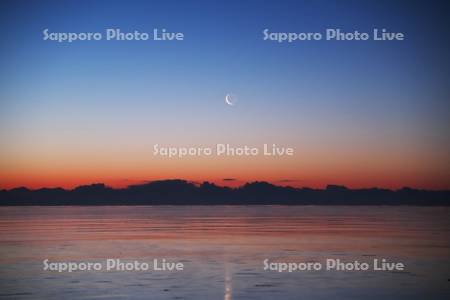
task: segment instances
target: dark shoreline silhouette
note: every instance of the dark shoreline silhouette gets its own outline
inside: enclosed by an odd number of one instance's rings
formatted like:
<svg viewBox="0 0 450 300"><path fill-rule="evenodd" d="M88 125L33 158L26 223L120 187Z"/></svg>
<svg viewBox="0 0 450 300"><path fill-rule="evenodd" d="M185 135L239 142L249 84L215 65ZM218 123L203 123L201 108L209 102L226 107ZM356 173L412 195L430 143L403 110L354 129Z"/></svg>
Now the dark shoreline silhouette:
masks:
<svg viewBox="0 0 450 300"><path fill-rule="evenodd" d="M107 186L101 183L81 186L68 190L60 188L46 188L31 190L23 187L9 190L0 190L0 206L14 206L37 205L47 206L66 205L404 205L427 206L450 206L450 190L438 191L422 190L407 188L392 190L376 188L364 189L349 189L343 186L333 185L328 185L326 189L297 188L277 186L266 182L252 182L236 188L222 187L206 182L196 185L187 181L178 179L158 181L116 189Z"/></svg>

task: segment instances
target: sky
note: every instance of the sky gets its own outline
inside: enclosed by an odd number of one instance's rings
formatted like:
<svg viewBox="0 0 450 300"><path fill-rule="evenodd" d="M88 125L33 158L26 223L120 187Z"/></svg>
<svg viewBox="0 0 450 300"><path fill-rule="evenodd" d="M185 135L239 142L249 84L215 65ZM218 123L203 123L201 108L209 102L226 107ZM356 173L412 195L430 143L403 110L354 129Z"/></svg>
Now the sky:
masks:
<svg viewBox="0 0 450 300"><path fill-rule="evenodd" d="M450 189L450 97L449 20L449 5L438 1L186 1L1 1L0 11L0 188L26 187L71 187L100 181L115 187L161 179L181 178L197 182L208 181L223 185L239 185L249 181L263 180L282 185L321 187L331 184L341 184L354 188L365 187ZM293 157L207 157L169 158L152 155L154 144L176 147L210 147L218 143L262 148L263 143L295 148ZM405 33L405 41L307 41L288 43L264 41L262 31L267 28L272 32L322 32L328 28L339 28L344 31L370 32L376 28ZM107 28L119 28L124 32L132 31L151 32L155 28L184 33L184 41L79 41L71 43L44 41L42 31L47 28L52 32L103 32ZM223 101L228 92L236 95L240 101L232 108Z"/></svg>

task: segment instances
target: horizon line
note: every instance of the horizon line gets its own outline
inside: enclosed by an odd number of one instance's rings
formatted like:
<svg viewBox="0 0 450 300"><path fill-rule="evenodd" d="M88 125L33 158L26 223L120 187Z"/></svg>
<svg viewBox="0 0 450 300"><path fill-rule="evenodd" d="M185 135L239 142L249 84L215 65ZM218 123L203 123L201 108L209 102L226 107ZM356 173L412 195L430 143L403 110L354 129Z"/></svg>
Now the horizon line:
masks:
<svg viewBox="0 0 450 300"><path fill-rule="evenodd" d="M100 186L114 190L125 190L137 186L143 186L161 182L172 182L177 181L186 183L196 187L200 187L203 185L207 184L221 188L236 190L252 184L267 184L276 187L294 189L299 190L306 189L319 191L323 191L335 188L340 189L344 189L350 191L367 190L371 190L375 189L379 190L392 191L410 190L423 191L450 192L450 188L444 189L432 189L418 188L410 186L405 186L395 189L377 186L353 188L348 187L342 184L327 184L322 188L317 188L306 186L297 187L290 185L284 185L276 184L272 182L263 180L247 181L235 186L220 185L212 181L205 180L201 182L193 180L189 180L178 178L168 179L144 180L140 183L131 184L121 187L115 187L102 182L94 182L75 186L72 188L65 188L60 186L52 187L45 187L33 188L25 186L20 186L9 188L0 188L0 191L10 191L22 189L25 189L29 191L50 190L56 190L73 191L79 188L85 187Z"/></svg>

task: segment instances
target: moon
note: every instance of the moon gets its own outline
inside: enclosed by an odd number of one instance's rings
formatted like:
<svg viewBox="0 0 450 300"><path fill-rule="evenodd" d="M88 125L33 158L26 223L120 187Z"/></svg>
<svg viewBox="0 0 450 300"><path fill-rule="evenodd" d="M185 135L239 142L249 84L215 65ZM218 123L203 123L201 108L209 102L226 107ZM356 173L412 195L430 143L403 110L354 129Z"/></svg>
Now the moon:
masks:
<svg viewBox="0 0 450 300"><path fill-rule="evenodd" d="M227 94L225 97L225 100L226 104L231 105L229 106L234 106L236 104L237 98L235 95L231 94Z"/></svg>

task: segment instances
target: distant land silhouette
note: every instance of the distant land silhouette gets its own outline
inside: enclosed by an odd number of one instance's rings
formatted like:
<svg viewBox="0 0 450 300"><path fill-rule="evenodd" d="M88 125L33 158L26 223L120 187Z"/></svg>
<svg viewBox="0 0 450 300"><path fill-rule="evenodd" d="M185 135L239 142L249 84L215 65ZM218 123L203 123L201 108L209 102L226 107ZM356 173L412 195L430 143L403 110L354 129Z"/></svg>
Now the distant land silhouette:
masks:
<svg viewBox="0 0 450 300"><path fill-rule="evenodd" d="M80 186L70 190L59 188L45 188L33 190L24 187L7 190L0 190L0 206L49 205L405 205L428 206L450 206L450 190L438 191L422 190L407 188L392 190L376 188L362 189L349 189L343 186L329 185L324 189L300 188L278 186L265 182L256 182L248 183L236 188L222 187L206 182L197 185L187 181L178 179L174 180L163 180L115 189L100 183Z"/></svg>

